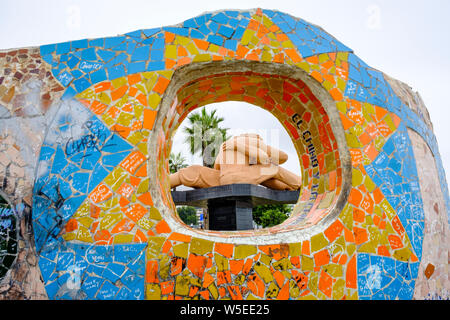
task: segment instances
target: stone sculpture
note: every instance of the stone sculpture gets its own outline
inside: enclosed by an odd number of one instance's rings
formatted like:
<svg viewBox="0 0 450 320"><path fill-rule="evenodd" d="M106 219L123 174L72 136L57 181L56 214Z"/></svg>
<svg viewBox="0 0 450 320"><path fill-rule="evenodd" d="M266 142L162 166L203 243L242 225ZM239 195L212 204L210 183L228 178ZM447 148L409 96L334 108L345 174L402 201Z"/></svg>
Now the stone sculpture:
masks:
<svg viewBox="0 0 450 320"><path fill-rule="evenodd" d="M204 188L239 183L260 184L272 189L283 190L296 190L300 189L301 183L301 178L288 170L279 166L287 161L288 157L286 153L271 146L266 145L258 134L251 134L247 133L236 136L226 141L221 145L219 153L212 168L197 165L193 165L182 169L170 176L170 181L171 187L176 187L182 184L189 187L200 188Z"/></svg>

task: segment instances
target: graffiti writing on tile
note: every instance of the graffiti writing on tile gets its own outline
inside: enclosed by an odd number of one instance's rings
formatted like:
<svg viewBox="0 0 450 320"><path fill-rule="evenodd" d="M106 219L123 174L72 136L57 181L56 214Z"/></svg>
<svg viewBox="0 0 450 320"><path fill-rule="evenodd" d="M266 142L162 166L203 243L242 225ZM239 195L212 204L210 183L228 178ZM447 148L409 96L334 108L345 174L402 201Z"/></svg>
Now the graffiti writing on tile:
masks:
<svg viewBox="0 0 450 320"><path fill-rule="evenodd" d="M17 246L16 223L16 219L13 209L0 207L0 279L4 276L9 269L13 263L16 257L17 253Z"/></svg>
<svg viewBox="0 0 450 320"><path fill-rule="evenodd" d="M308 130L302 132L302 136L304 140L311 162L312 167L314 168L318 167L319 163L317 157L314 145L312 142L311 132ZM303 122L303 121L297 113L296 113L292 115L291 120L293 121L297 128L301 130L300 126Z"/></svg>
<svg viewBox="0 0 450 320"><path fill-rule="evenodd" d="M66 143L65 147L65 151L68 156L78 153L86 149L89 150L95 150L101 152L102 148L107 147L112 147L116 145L110 142L105 144L104 143L108 136L105 132L102 132L100 128L95 128L93 121L88 121L83 125L92 132L85 135L78 139L74 139L74 137L69 138ZM83 155L88 156L89 154Z"/></svg>

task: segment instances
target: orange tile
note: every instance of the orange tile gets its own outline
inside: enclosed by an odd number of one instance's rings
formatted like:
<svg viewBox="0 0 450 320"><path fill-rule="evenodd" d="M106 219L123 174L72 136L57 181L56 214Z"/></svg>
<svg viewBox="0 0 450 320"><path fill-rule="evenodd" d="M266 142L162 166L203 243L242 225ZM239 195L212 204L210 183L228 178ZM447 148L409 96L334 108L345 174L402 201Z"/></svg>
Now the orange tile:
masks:
<svg viewBox="0 0 450 320"><path fill-rule="evenodd" d="M248 274L251 269L251 268L253 264L253 260L249 258L250 259L246 259L246 260L243 267L242 273L246 275L247 274Z"/></svg>
<svg viewBox="0 0 450 320"><path fill-rule="evenodd" d="M145 162L135 173L136 177L147 177L147 165Z"/></svg>
<svg viewBox="0 0 450 320"><path fill-rule="evenodd" d="M315 254L314 255L315 266L318 267L319 267L323 265L329 264L330 260L330 256L328 250L329 249L325 249L320 251Z"/></svg>
<svg viewBox="0 0 450 320"><path fill-rule="evenodd" d="M382 192L379 188L376 188L373 192L373 194L372 192L375 202L375 204L378 204L385 198Z"/></svg>
<svg viewBox="0 0 450 320"><path fill-rule="evenodd" d="M167 87L170 82L171 81L167 79L161 76L160 76L156 84L153 89L153 91L159 93L159 94L163 94Z"/></svg>
<svg viewBox="0 0 450 320"><path fill-rule="evenodd" d="M214 248L215 252L216 252L228 258L231 258L233 255L234 244L222 243L215 243L215 247Z"/></svg>
<svg viewBox="0 0 450 320"><path fill-rule="evenodd" d="M154 260L148 260L146 266L146 274L145 279L146 283L159 283L158 275L158 262Z"/></svg>
<svg viewBox="0 0 450 320"><path fill-rule="evenodd" d="M189 57L182 57L177 60L177 67L179 67L190 63L193 60Z"/></svg>
<svg viewBox="0 0 450 320"><path fill-rule="evenodd" d="M107 81L106 82L102 82L95 85L94 88L95 93L103 92L104 91L108 90L111 86L111 82Z"/></svg>
<svg viewBox="0 0 450 320"><path fill-rule="evenodd" d="M298 63L298 62L302 61L302 59L300 55L299 55L295 49L284 49L285 53L289 56L294 63Z"/></svg>
<svg viewBox="0 0 450 320"><path fill-rule="evenodd" d="M108 109L107 114L110 115L114 120L118 114L120 114L121 110L114 106L112 106Z"/></svg>
<svg viewBox="0 0 450 320"><path fill-rule="evenodd" d="M118 89L111 91L111 97L112 101L118 100L118 99L122 98L127 91L128 90L128 86L126 85L123 86L118 88Z"/></svg>
<svg viewBox="0 0 450 320"><path fill-rule="evenodd" d="M248 48L243 46L239 44L238 44L236 52L237 56L243 58L245 57L249 50Z"/></svg>
<svg viewBox="0 0 450 320"><path fill-rule="evenodd" d="M172 232L168 238L170 240L178 241L183 242L190 242L191 240L191 236L175 232Z"/></svg>
<svg viewBox="0 0 450 320"><path fill-rule="evenodd" d="M136 171L136 170L146 159L145 155L138 151L134 151L125 158L120 164L120 166L132 174Z"/></svg>
<svg viewBox="0 0 450 320"><path fill-rule="evenodd" d="M93 101L90 107L89 107L92 112L98 115L99 115L103 114L108 107L108 106L104 104L97 101Z"/></svg>
<svg viewBox="0 0 450 320"><path fill-rule="evenodd" d="M202 286L203 288L207 288L210 284L214 282L216 280L208 273L204 273Z"/></svg>
<svg viewBox="0 0 450 320"><path fill-rule="evenodd" d="M198 39L193 39L194 42L198 49L200 49L206 51L208 48L210 43L206 41Z"/></svg>
<svg viewBox="0 0 450 320"><path fill-rule="evenodd" d="M357 222L363 223L365 220L365 215L366 215L364 211L357 208L353 208L353 220Z"/></svg>
<svg viewBox="0 0 450 320"><path fill-rule="evenodd" d="M141 179L133 176L130 176L130 183L133 187L137 188L139 185L141 181ZM139 173L139 170L138 171Z"/></svg>
<svg viewBox="0 0 450 320"><path fill-rule="evenodd" d="M128 184L124 182L119 188L116 192L126 198L129 198L134 191L134 188Z"/></svg>
<svg viewBox="0 0 450 320"><path fill-rule="evenodd" d="M388 240L390 244L390 245L393 250L398 249L403 247L403 245L402 241L400 237L396 235L390 235L388 236Z"/></svg>
<svg viewBox="0 0 450 320"><path fill-rule="evenodd" d="M148 109L144 109L144 119L143 128L150 130L152 130L156 119L157 111L155 110Z"/></svg>
<svg viewBox="0 0 450 320"><path fill-rule="evenodd" d="M289 38L286 34L282 33L278 33L277 35L276 33L276 38L278 42L283 42L289 40Z"/></svg>
<svg viewBox="0 0 450 320"><path fill-rule="evenodd" d="M313 56L311 56L305 59L308 62L312 64L318 65L319 64L319 60L317 55Z"/></svg>
<svg viewBox="0 0 450 320"><path fill-rule="evenodd" d="M156 232L160 234L163 233L170 233L171 231L170 227L169 226L165 220L161 220L155 227Z"/></svg>
<svg viewBox="0 0 450 320"><path fill-rule="evenodd" d="M179 45L178 44L177 51L177 56L179 57L183 57L188 56L188 52L187 51L183 46Z"/></svg>
<svg viewBox="0 0 450 320"><path fill-rule="evenodd" d="M301 267L300 262L300 257L298 256L293 256L295 257L290 257L290 261L293 266L294 264L294 267L299 268Z"/></svg>
<svg viewBox="0 0 450 320"><path fill-rule="evenodd" d="M375 148L374 143L369 143L364 149L364 151L368 158L372 161L374 161L378 155L379 153L377 149Z"/></svg>
<svg viewBox="0 0 450 320"><path fill-rule="evenodd" d="M385 246L381 246L380 244L377 249L377 253L379 256L383 256L390 257L389 249Z"/></svg>
<svg viewBox="0 0 450 320"><path fill-rule="evenodd" d="M335 101L339 101L343 100L343 96L341 92L338 88L334 88L329 91L331 95L334 99Z"/></svg>
<svg viewBox="0 0 450 320"><path fill-rule="evenodd" d="M340 236L342 235L343 229L344 227L340 220L336 220L333 224L328 227L324 232L325 236L327 237L330 242L332 242Z"/></svg>
<svg viewBox="0 0 450 320"><path fill-rule="evenodd" d="M229 260L231 274L232 273L236 275L240 273L241 272L244 265L244 260Z"/></svg>
<svg viewBox="0 0 450 320"><path fill-rule="evenodd" d="M375 111L376 117L378 121L381 121L388 112L387 110L381 107L377 106L375 106Z"/></svg>
<svg viewBox="0 0 450 320"><path fill-rule="evenodd" d="M161 293L162 295L166 295L172 293L174 289L174 281L172 280L169 281L161 282Z"/></svg>
<svg viewBox="0 0 450 320"><path fill-rule="evenodd" d="M103 201L111 197L113 193L111 191L102 181L97 187L92 190L89 196L89 197L94 203L98 203Z"/></svg>
<svg viewBox="0 0 450 320"><path fill-rule="evenodd" d="M148 106L147 96L143 94L138 94L140 95L136 96L136 99L144 106Z"/></svg>
<svg viewBox="0 0 450 320"><path fill-rule="evenodd" d="M344 227L344 238L346 242L350 242L351 243L355 242L354 236L352 232L348 229Z"/></svg>
<svg viewBox="0 0 450 320"><path fill-rule="evenodd" d="M364 243L368 241L368 235L367 230L359 227L353 227L353 231L355 242L358 245Z"/></svg>
<svg viewBox="0 0 450 320"><path fill-rule="evenodd" d="M147 209L138 203L136 203L126 208L121 208L121 209L125 214L128 217L133 221L136 222L142 218L147 212Z"/></svg>
<svg viewBox="0 0 450 320"><path fill-rule="evenodd" d="M175 61L171 59L166 59L165 62L165 68L167 69L171 69L176 65L176 61Z"/></svg>
<svg viewBox="0 0 450 320"><path fill-rule="evenodd" d="M132 74L127 76L128 82L129 85L131 86L141 81L141 76L138 72L137 74Z"/></svg>
<svg viewBox="0 0 450 320"><path fill-rule="evenodd" d="M110 232L107 230L98 230L94 235L94 239L96 243L97 244L102 245L106 245L112 238Z"/></svg>
<svg viewBox="0 0 450 320"><path fill-rule="evenodd" d="M165 32L165 43L169 43L173 42L175 38L175 34L174 34L170 32Z"/></svg>
<svg viewBox="0 0 450 320"><path fill-rule="evenodd" d="M112 235L113 234L124 232L128 232L132 230L134 228L135 224L130 219L124 218L120 221L119 221L111 231Z"/></svg>
<svg viewBox="0 0 450 320"><path fill-rule="evenodd" d="M195 286L190 286L189 293L189 297L194 297L197 293L199 289L199 287Z"/></svg>
<svg viewBox="0 0 450 320"><path fill-rule="evenodd" d="M361 193L358 189L352 188L350 192L349 198L348 199L348 203L349 203L357 207L359 206L361 202L363 197Z"/></svg>
<svg viewBox="0 0 450 320"><path fill-rule="evenodd" d="M347 267L345 281L346 279L346 287L349 288L353 289L357 289L357 266L356 255L357 254L353 255L349 262Z"/></svg>
<svg viewBox="0 0 450 320"><path fill-rule="evenodd" d="M203 256L200 256L190 253L187 262L187 267L193 274L197 276L201 279L203 278L203 274L205 270L207 262L207 258Z"/></svg>
<svg viewBox="0 0 450 320"><path fill-rule="evenodd" d="M277 296L277 300L289 300L290 295L289 288L289 282L285 282L287 283L282 287Z"/></svg>
<svg viewBox="0 0 450 320"><path fill-rule="evenodd" d="M402 238L405 233L405 230L400 220L399 220L398 216L395 216L391 221L392 226L397 233L398 233Z"/></svg>
<svg viewBox="0 0 450 320"><path fill-rule="evenodd" d="M152 198L149 192L147 192L143 194L136 198L144 204L150 206L154 205L153 204Z"/></svg>
<svg viewBox="0 0 450 320"><path fill-rule="evenodd" d="M65 226L65 231L67 232L71 232L77 229L78 227L78 223L76 219L69 219Z"/></svg>
<svg viewBox="0 0 450 320"><path fill-rule="evenodd" d="M131 129L127 127L117 124L116 124L111 127L111 128L113 132L117 133L122 137L126 139L129 135L131 131Z"/></svg>
<svg viewBox="0 0 450 320"><path fill-rule="evenodd" d="M305 255L310 255L310 241L308 240L306 240L302 242L302 248L301 246L302 252L302 254Z"/></svg>
<svg viewBox="0 0 450 320"><path fill-rule="evenodd" d="M321 271L320 276L318 288L327 296L330 298L331 298L332 291L333 279L329 274L323 271Z"/></svg>
<svg viewBox="0 0 450 320"><path fill-rule="evenodd" d="M147 243L148 239L142 231L138 229L136 232L135 236L133 241L135 242L142 243Z"/></svg>
<svg viewBox="0 0 450 320"><path fill-rule="evenodd" d="M282 287L285 281L285 276L278 270L277 270L273 273L273 277L274 277L277 284L280 288Z"/></svg>

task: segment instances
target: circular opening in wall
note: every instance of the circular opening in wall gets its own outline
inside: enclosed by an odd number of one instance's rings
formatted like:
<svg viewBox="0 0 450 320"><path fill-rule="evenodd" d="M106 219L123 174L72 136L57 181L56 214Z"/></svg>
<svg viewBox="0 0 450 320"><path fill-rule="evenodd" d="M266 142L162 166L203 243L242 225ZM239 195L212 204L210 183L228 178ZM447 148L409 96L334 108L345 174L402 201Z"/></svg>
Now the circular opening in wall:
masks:
<svg viewBox="0 0 450 320"><path fill-rule="evenodd" d="M279 224L288 218L297 200L301 183L301 172L297 151L288 133L279 121L270 112L249 103L232 101L209 104L189 114L179 126L172 140L173 144L169 159L169 169L172 179L171 183L173 200L177 206L177 213L184 223L195 228L214 230L235 230L268 228ZM204 187L210 192L217 185L229 178L220 174L232 176L233 183L252 184L254 186L237 186L241 189L246 187L251 194L238 197L229 194L229 190L217 187L215 197L190 200L184 197L200 195L204 190L188 191ZM212 176L202 177L198 166L206 167L216 170ZM221 148L229 148L236 141L235 149L226 152L227 157L218 157ZM259 165L267 158L272 164L264 166ZM261 159L251 158L255 151L259 152ZM215 210L218 205L222 208L220 213ZM225 164L226 169L220 168L220 163ZM246 146L238 144L247 142ZM214 175L218 175L219 179L215 179ZM236 221L237 215L241 219ZM250 139L241 139L246 136Z"/></svg>
<svg viewBox="0 0 450 320"><path fill-rule="evenodd" d="M289 66L245 61L227 61L182 67L176 71L162 101L153 135L149 143L155 159L152 169L158 179L153 192L165 218L175 229L180 231L221 237L225 239L231 236L235 239L258 236L269 239L274 233L302 230L317 225L323 228L335 219L344 206L351 183L351 163L337 109L332 97L318 82L301 70ZM189 230L176 213L176 207L172 194L171 174L169 168L170 154L173 148L175 134L180 128L181 123L193 113L208 105L231 101L244 102L263 109L271 114L284 128L297 153L300 170L301 183L297 200L289 217L279 225L267 228L243 231L235 231ZM247 122L256 122L253 118Z"/></svg>

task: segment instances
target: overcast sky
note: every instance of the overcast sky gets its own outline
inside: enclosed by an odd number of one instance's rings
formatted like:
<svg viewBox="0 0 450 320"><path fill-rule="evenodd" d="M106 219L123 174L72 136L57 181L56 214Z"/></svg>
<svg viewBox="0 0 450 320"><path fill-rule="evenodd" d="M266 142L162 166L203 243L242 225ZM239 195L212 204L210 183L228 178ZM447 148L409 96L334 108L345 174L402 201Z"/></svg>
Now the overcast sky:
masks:
<svg viewBox="0 0 450 320"><path fill-rule="evenodd" d="M353 50L358 56L372 67L408 84L420 93L429 111L449 182L450 173L450 144L447 140L450 136L450 103L447 97L450 86L450 38L447 33L450 29L450 1L444 0L413 1L401 0L390 1L386 0L325 0L315 1L291 0L260 1L240 0L213 1L191 0L178 1L124 0L120 1L108 0L99 1L87 0L0 0L0 49L35 46L72 40L118 35L139 29L166 26L176 24L207 11L213 11L223 9L248 9L256 7L279 10L304 19L321 27ZM255 107L244 104L240 106L234 103L226 109L227 121L224 126L238 129L245 124L249 130L260 128L263 123L275 123L271 115ZM240 121L243 117L242 113L236 114L228 111L237 109L241 110L248 109L250 119L256 119L250 123ZM281 142L280 147L293 148L286 151L290 154L294 152L292 143L281 137L286 133L280 132ZM287 168L295 171L299 164L290 162ZM222 113L223 106L217 110Z"/></svg>

